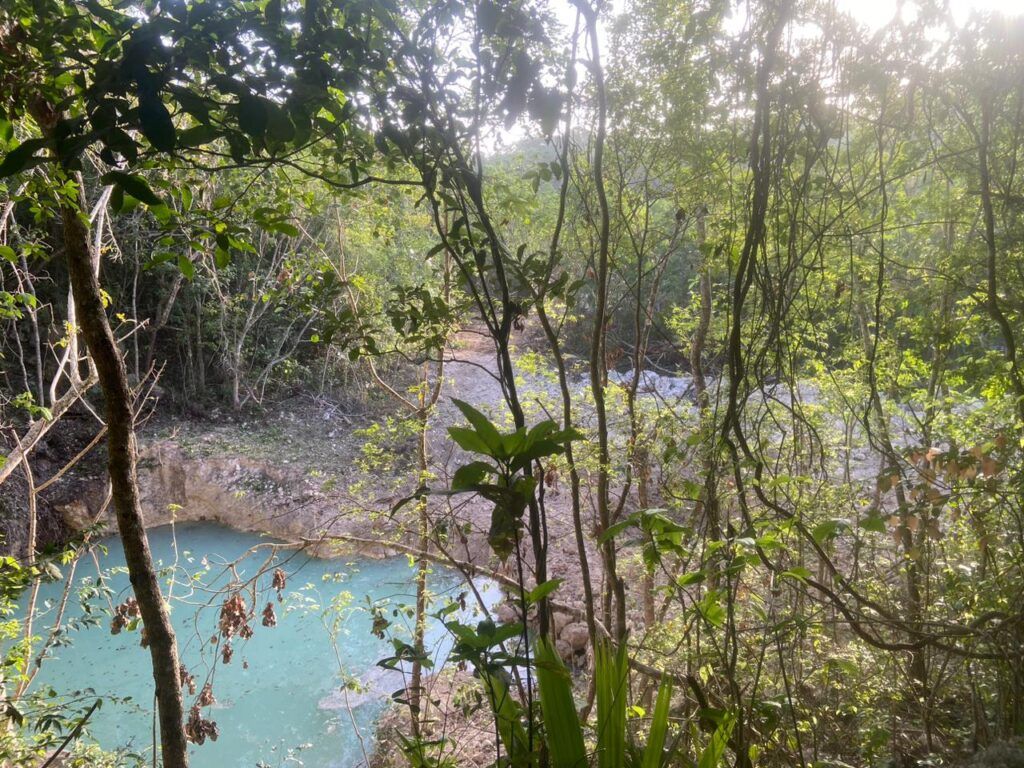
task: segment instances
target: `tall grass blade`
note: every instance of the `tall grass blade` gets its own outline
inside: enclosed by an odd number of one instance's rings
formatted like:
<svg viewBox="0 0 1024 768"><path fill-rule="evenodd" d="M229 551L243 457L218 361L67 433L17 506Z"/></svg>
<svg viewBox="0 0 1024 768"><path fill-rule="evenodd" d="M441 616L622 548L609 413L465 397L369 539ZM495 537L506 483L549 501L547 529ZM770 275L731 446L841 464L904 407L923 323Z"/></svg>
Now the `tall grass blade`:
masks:
<svg viewBox="0 0 1024 768"><path fill-rule="evenodd" d="M714 731L709 742L701 753L698 763L698 768L717 768L723 757L730 737L734 728L735 718L729 714Z"/></svg>
<svg viewBox="0 0 1024 768"><path fill-rule="evenodd" d="M595 679L597 710L597 743L599 768L624 768L626 756L626 713L628 672L624 644L614 653L608 643L603 641L597 644L595 662Z"/></svg>
<svg viewBox="0 0 1024 768"><path fill-rule="evenodd" d="M497 676L481 670L480 676L496 719L497 730L512 765L525 765L529 763L529 741L521 720L521 708L518 702L512 697L506 684Z"/></svg>
<svg viewBox="0 0 1024 768"><path fill-rule="evenodd" d="M536 671L545 728L545 737L550 755L552 768L586 768L587 759L582 730L572 693L571 678L549 640L542 639L538 641L535 655Z"/></svg>
<svg viewBox="0 0 1024 768"><path fill-rule="evenodd" d="M641 768L661 768L664 747L667 735L672 688L672 680L665 676L660 684L651 722L648 740L642 756Z"/></svg>

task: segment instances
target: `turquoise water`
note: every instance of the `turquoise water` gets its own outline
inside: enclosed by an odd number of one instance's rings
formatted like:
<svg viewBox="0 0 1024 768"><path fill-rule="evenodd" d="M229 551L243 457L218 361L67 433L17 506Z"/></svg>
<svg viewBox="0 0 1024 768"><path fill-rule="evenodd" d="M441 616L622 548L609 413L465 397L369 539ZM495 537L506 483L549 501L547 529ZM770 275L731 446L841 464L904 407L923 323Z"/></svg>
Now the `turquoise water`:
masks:
<svg viewBox="0 0 1024 768"><path fill-rule="evenodd" d="M194 768L305 766L312 768L348 768L362 764L373 747L374 724L390 693L402 686L402 672L387 672L376 665L393 650L392 644L373 635L369 602L383 606L393 634L408 640L411 620L399 606L413 606L413 573L407 558L318 560L287 550L273 551L270 540L209 524L188 524L150 530L153 557L162 566L165 595L170 586L172 613L181 655L200 688L210 679L217 702L203 714L219 724L219 740L189 748ZM127 747L146 754L152 743L152 681L149 652L139 646L139 631L110 634L110 617L104 614L102 625L69 632L70 646L55 648L32 687L51 686L65 696L89 688L105 701L90 720L90 736L107 749ZM223 664L211 639L216 634L223 589L252 579L262 569L267 570L257 581L257 601L251 640L235 640L231 664ZM81 559L75 575L76 586L94 585L102 572L115 605L131 595L120 543L110 539L105 554ZM458 573L435 567L429 585L439 606L466 588ZM443 628L436 621L429 627L429 646L438 665L450 647ZM283 603L269 587L275 566L288 573ZM60 599L62 582L43 585L39 598L52 608ZM260 615L267 602L275 604L277 627L262 627ZM83 615L81 602L73 594L66 613L69 619ZM497 587L478 583L489 603L499 599ZM103 597L92 604L109 612L110 603ZM243 593L251 609L252 586ZM186 713L195 697L186 693ZM345 684L358 680L357 691ZM36 627L48 627L44 616Z"/></svg>

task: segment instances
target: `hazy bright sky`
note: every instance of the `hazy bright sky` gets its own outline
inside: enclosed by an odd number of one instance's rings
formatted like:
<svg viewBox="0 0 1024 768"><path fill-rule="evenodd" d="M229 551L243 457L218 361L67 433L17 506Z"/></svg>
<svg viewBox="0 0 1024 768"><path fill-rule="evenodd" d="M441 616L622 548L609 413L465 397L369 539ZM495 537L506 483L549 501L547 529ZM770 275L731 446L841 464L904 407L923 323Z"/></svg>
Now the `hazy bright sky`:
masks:
<svg viewBox="0 0 1024 768"><path fill-rule="evenodd" d="M861 22L873 28L880 27L891 19L896 11L897 3L892 0L837 0L838 9L848 12ZM1024 0L949 0L950 10L957 24L963 24L973 9L1002 12L1007 15L1024 15ZM904 4L908 10L913 8L915 4L911 0Z"/></svg>
<svg viewBox="0 0 1024 768"><path fill-rule="evenodd" d="M852 14L854 18L871 29L877 29L890 22L901 5L905 20L912 20L917 7L915 0L862 0L835 0L838 10ZM1007 16L1024 16L1024 0L948 0L950 10L956 25L963 25L973 10L1002 13ZM551 6L557 19L570 32L576 18L576 10L571 0L553 0ZM523 124L518 124L509 129L501 130L487 142L492 148L513 143L524 137ZM726 30L737 33L744 27L747 4L734 1L733 17L725 22ZM608 51L608 28L611 20L607 16L599 27L598 36L606 56ZM610 17L622 13L626 4L625 0L611 0Z"/></svg>
<svg viewBox="0 0 1024 768"><path fill-rule="evenodd" d="M892 19L901 3L897 0L836 0L837 7L842 11L850 13L857 20L871 28L878 29ZM948 0L951 13L956 23L961 26L968 18L972 10L987 12L999 12L1009 16L1024 16L1024 0ZM558 18L565 27L571 30L574 22L576 12L571 0L555 0L553 7ZM915 0L903 0L902 5L906 19L913 18L905 14L913 14L916 7ZM611 0L611 14L616 15L621 13L625 5L624 0ZM745 6L741 3L733 12L745 18ZM604 43L608 20L598 33ZM743 26L742 20L736 20L737 29Z"/></svg>

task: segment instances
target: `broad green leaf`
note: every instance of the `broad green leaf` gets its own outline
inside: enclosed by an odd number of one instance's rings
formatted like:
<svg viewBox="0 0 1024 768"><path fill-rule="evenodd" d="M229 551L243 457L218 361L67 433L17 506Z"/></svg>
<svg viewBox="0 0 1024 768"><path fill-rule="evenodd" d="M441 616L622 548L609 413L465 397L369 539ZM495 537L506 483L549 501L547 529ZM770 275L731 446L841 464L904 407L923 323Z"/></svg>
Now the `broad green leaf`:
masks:
<svg viewBox="0 0 1024 768"><path fill-rule="evenodd" d="M522 714L520 705L512 696L507 685L496 675L481 669L480 678L494 714L499 735L511 762L516 765L529 755L529 740L521 720Z"/></svg>
<svg viewBox="0 0 1024 768"><path fill-rule="evenodd" d="M142 177L118 171L111 171L101 176L101 183L116 186L135 199L150 206L159 206L165 203L154 193L148 184Z"/></svg>
<svg viewBox="0 0 1024 768"><path fill-rule="evenodd" d="M486 450L478 451L497 458L506 458L507 454L503 453L502 437L497 429L483 413L464 401L453 398L452 402L456 405L470 424L484 446Z"/></svg>
<svg viewBox="0 0 1024 768"><path fill-rule="evenodd" d="M26 140L8 152L0 163L0 178L7 177L28 169L39 163L45 159L34 155L35 151L45 146L47 141L38 138Z"/></svg>
<svg viewBox="0 0 1024 768"><path fill-rule="evenodd" d="M254 138L260 138L266 133L268 122L268 113L267 106L261 98L247 94L241 97L237 108L237 114L239 126L243 132Z"/></svg>
<svg viewBox="0 0 1024 768"><path fill-rule="evenodd" d="M700 570L680 575L676 579L677 586L683 587L690 586L701 583L706 579L706 572L702 570Z"/></svg>
<svg viewBox="0 0 1024 768"><path fill-rule="evenodd" d="M190 281L194 279L195 273L195 264L185 255L183 254L178 257L177 263L180 270L185 277Z"/></svg>
<svg viewBox="0 0 1024 768"><path fill-rule="evenodd" d="M552 593L562 584L563 580L558 578L547 581L537 586L527 594L527 601L532 604L538 602Z"/></svg>
<svg viewBox="0 0 1024 768"><path fill-rule="evenodd" d="M176 131L170 114L157 93L149 91L144 91L140 94L139 107L139 120L142 133L154 148L162 152L170 152L175 149L176 141Z"/></svg>
<svg viewBox="0 0 1024 768"><path fill-rule="evenodd" d="M796 566L785 571L780 574L781 577L790 578L803 582L812 577L812 573L805 567L801 566Z"/></svg>
<svg viewBox="0 0 1024 768"><path fill-rule="evenodd" d="M874 513L860 520L858 525L868 531L879 533L885 533L887 529L886 522L884 518L876 513Z"/></svg>
<svg viewBox="0 0 1024 768"><path fill-rule="evenodd" d="M626 715L628 670L625 644L613 651L608 641L603 640L597 644L595 659L595 684L597 707L597 747L599 768L624 768L626 752Z"/></svg>
<svg viewBox="0 0 1024 768"><path fill-rule="evenodd" d="M451 484L452 490L473 490L477 486L481 484L485 477L494 471L492 466L482 461L475 461L457 468L452 478Z"/></svg>
<svg viewBox="0 0 1024 768"><path fill-rule="evenodd" d="M485 455L492 455L487 445L476 432L468 428L462 427L449 427L448 432L450 436L462 449L472 453L479 453Z"/></svg>
<svg viewBox="0 0 1024 768"><path fill-rule="evenodd" d="M842 519L830 519L816 525L812 531L812 536L818 544L822 544L827 541L833 539L841 531L850 529L849 522Z"/></svg>

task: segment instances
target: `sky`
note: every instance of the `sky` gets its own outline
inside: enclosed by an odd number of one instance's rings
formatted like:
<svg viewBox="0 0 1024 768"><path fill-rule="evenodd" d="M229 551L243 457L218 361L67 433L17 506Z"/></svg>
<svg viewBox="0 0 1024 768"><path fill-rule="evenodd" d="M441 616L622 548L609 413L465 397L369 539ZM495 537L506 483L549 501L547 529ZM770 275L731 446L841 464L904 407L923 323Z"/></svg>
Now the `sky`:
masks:
<svg viewBox="0 0 1024 768"><path fill-rule="evenodd" d="M916 0L836 0L837 9L852 15L856 20L872 29L879 29L891 20L899 8L903 8L904 20L909 21L916 7ZM959 27L965 23L973 10L985 12L998 12L1008 16L1024 16L1024 0L947 0L953 20ZM551 7L564 27L571 30L577 13L571 0L553 0ZM611 17L620 14L625 6L625 0L611 0ZM603 46L607 51L607 28L608 18L598 31ZM745 4L734 2L734 15L745 15ZM743 27L742 19L735 19L735 26L737 30Z"/></svg>
<svg viewBox="0 0 1024 768"><path fill-rule="evenodd" d="M896 12L898 3L893 0L837 0L838 9L849 13L860 22L872 28L879 28L889 21ZM1000 12L1009 16L1024 14L1024 0L949 0L950 11L956 23L961 26L968 18L972 10ZM916 4L911 0L903 5L911 8Z"/></svg>
<svg viewBox="0 0 1024 768"><path fill-rule="evenodd" d="M858 21L873 30L877 30L892 20L898 9L903 15L904 21L911 21L918 3L913 0L835 0L838 10L849 13ZM1009 17L1024 16L1024 0L947 0L954 23L962 27L973 11L1001 13ZM526 134L521 123L500 131L486 141L489 151L493 151L521 140ZM567 31L572 29L576 15L576 10L571 0L552 0L551 7L557 19ZM608 54L608 33L609 19L622 13L626 5L625 0L610 0L610 12L599 27L598 37L605 55ZM746 15L746 3L733 1L733 17L725 22L726 29L737 32L744 27Z"/></svg>

